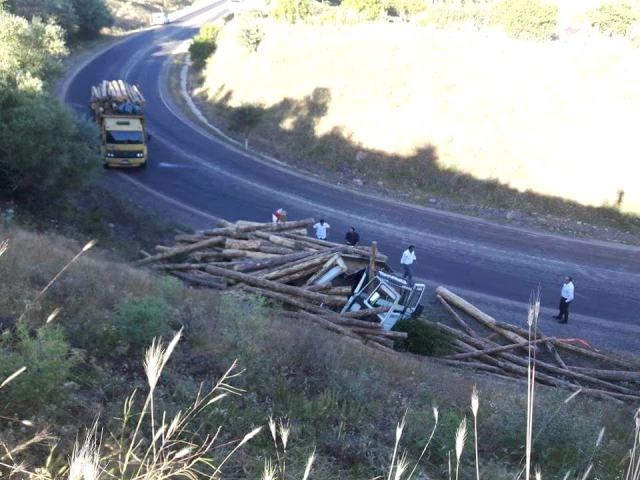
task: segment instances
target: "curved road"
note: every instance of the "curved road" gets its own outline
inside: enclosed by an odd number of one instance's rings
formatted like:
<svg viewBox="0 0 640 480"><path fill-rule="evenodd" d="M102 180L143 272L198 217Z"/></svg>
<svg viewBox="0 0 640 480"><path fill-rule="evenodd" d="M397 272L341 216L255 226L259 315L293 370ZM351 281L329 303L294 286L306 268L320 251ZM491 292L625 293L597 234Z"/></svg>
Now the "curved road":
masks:
<svg viewBox="0 0 640 480"><path fill-rule="evenodd" d="M348 226L356 226L364 242L377 240L382 251L389 255L391 265L397 268L401 253L408 243L415 244L418 258L417 277L430 285L446 285L502 320L522 325L526 320L526 307L531 291L541 285L543 305L539 327L548 334L583 338L596 346L635 353L639 351L640 313L640 248L579 240L512 228L454 214L399 203L355 193L346 188L327 184L250 157L241 151L222 143L200 126L183 117L167 91L168 69L174 50L197 32L197 25L216 17L215 8L194 13L177 23L137 34L117 44L89 62L71 78L64 95L67 102L85 113L90 87L104 79L122 78L140 86L147 99L147 122L154 137L150 144L150 165L145 171L105 173L112 184L140 184L171 199L166 208L183 208L203 213L194 228L211 227L211 216L232 220L240 219L267 221L275 208L284 207L290 218L323 217L331 224L330 239L341 241ZM556 307L565 274L574 276L576 294L569 325L559 326L550 316L557 313Z"/></svg>

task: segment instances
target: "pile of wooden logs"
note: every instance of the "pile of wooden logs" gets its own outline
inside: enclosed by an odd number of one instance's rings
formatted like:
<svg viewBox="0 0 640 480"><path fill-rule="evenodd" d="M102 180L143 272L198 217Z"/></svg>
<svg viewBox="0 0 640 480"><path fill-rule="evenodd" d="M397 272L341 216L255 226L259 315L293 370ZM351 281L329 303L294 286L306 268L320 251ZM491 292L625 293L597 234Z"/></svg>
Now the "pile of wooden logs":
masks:
<svg viewBox="0 0 640 480"><path fill-rule="evenodd" d="M367 267L385 269L387 257L377 252L375 247L353 247L307 237L307 228L316 222L312 219L285 222L279 224L239 221L234 224L224 222L217 228L175 236L176 246L157 246L155 255L141 252L145 258L138 261L139 265L152 264L152 268L166 272L191 285L220 289L232 288L254 293L283 304L289 309L283 314L286 318L312 321L329 330L340 333L354 340L361 341L375 348L387 350L392 348L394 338L406 338L406 333L384 331L379 323L364 320L380 313L380 309L365 309L355 312L339 314L352 292L350 286L335 286L330 282L320 281L329 272L352 273Z"/></svg>
<svg viewBox="0 0 640 480"><path fill-rule="evenodd" d="M144 109L146 101L144 97L137 86L129 84L121 80L110 80L112 81L103 80L100 84L91 87L91 108L96 111L102 109L101 111L109 111L113 109L115 105L119 105L127 101Z"/></svg>
<svg viewBox="0 0 640 480"><path fill-rule="evenodd" d="M640 400L640 372L637 367L626 362L554 337L545 337L535 325L530 330L498 321L442 286L436 289L437 298L452 319L456 329L439 322L433 325L453 337L453 346L458 353L441 359L447 364L461 366L512 378L527 379L529 365L535 366L535 379L539 383L605 398L632 401ZM475 322L469 324L462 316Z"/></svg>

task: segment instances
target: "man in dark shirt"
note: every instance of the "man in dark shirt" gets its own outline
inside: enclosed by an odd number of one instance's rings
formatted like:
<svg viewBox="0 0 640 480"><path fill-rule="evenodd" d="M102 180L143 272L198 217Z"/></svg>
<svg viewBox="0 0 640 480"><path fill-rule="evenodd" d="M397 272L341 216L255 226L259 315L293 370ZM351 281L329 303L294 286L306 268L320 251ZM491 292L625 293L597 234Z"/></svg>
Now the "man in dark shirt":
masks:
<svg viewBox="0 0 640 480"><path fill-rule="evenodd" d="M354 227L350 227L349 231L347 232L345 237L347 245L353 246L357 246L359 244L360 238L359 234L356 231Z"/></svg>

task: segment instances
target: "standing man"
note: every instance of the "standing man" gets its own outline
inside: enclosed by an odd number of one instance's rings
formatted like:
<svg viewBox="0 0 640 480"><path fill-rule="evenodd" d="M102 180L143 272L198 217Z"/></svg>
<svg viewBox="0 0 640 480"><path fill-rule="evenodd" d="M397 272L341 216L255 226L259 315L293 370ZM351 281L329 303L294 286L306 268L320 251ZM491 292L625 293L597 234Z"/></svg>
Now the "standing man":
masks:
<svg viewBox="0 0 640 480"><path fill-rule="evenodd" d="M559 307L559 315L553 317L559 320L559 323L564 324L568 324L569 312L569 306L572 301L574 297L574 286L572 282L572 277L566 276L564 282L565 282L563 286L561 291L561 295Z"/></svg>
<svg viewBox="0 0 640 480"><path fill-rule="evenodd" d="M347 232L345 237L346 241L346 244L352 246L356 246L359 244L360 238L359 234L356 231L354 227L350 227L349 231Z"/></svg>
<svg viewBox="0 0 640 480"><path fill-rule="evenodd" d="M404 272L404 278L407 279L410 284L413 285L413 264L417 262L414 245L410 245L403 253L401 260L401 264L403 268Z"/></svg>
<svg viewBox="0 0 640 480"><path fill-rule="evenodd" d="M325 219L320 219L318 223L316 223L313 227L315 231L316 237L318 239L322 240L326 240L327 236L327 233L330 228L330 225L323 220Z"/></svg>

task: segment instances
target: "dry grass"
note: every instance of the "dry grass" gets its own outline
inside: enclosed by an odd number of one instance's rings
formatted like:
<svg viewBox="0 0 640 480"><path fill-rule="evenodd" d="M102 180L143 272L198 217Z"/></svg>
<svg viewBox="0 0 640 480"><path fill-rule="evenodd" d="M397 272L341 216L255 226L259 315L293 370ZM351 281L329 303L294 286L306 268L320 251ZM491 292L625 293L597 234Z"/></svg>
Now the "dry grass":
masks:
<svg viewBox="0 0 640 480"><path fill-rule="evenodd" d="M531 191L538 195L570 200L583 205L620 207L623 212L640 213L639 165L635 158L640 99L636 86L640 80L640 52L627 43L613 39L578 43L529 43L508 40L493 34L439 31L397 24L368 24L352 26L288 26L263 23L266 34L256 54L249 54L236 44L234 30L228 27L219 40L220 45L205 71L204 92L214 101L233 107L247 102L263 104L269 112L253 134L266 140L281 157L305 157L333 166L348 165L362 172L379 156L395 163L381 179L369 170L369 178L393 184L395 174L408 190L434 189L434 175L443 171L478 180L462 182L448 175L441 189L476 199L493 195L484 183L492 180L517 192ZM366 158L357 162L354 155L360 149ZM402 178L403 168L411 174Z"/></svg>

